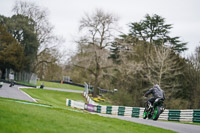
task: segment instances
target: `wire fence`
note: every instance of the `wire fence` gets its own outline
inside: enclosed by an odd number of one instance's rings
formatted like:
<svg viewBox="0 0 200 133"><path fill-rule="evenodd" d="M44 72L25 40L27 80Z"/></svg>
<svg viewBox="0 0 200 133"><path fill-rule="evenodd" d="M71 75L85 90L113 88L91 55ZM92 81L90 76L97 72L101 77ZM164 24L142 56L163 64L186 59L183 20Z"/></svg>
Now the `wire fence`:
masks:
<svg viewBox="0 0 200 133"><path fill-rule="evenodd" d="M33 73L29 72L21 71L23 72L14 72L14 71L10 69L6 69L5 79L8 80L9 80L9 75L10 73L14 73L14 80L20 82L28 83L33 85L37 85L37 75Z"/></svg>

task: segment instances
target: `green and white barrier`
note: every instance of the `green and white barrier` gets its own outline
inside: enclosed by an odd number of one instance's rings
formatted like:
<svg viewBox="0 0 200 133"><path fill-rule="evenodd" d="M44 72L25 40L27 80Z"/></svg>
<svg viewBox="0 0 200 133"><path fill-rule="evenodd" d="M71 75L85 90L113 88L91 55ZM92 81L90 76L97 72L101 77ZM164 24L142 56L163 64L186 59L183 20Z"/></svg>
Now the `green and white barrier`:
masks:
<svg viewBox="0 0 200 133"><path fill-rule="evenodd" d="M125 107L123 106L119 106L118 109L118 115L123 116L124 116L125 112Z"/></svg>
<svg viewBox="0 0 200 133"><path fill-rule="evenodd" d="M75 101L68 99L66 99L66 106L71 106L71 107L79 109L91 110L94 112L106 114L116 115L130 117L139 118L143 118L143 116L144 108L138 107L117 106L109 106L95 105L91 106L91 105L80 102ZM192 110L193 109L181 110L177 110L165 109L165 111L160 115L159 120L177 121L190 122L199 122L200 124L200 109ZM89 109L88 108L89 105Z"/></svg>
<svg viewBox="0 0 200 133"><path fill-rule="evenodd" d="M193 111L192 109L186 110L171 110L165 109L165 111L160 115L159 119L162 120L175 121L190 122L194 121L195 117L194 109Z"/></svg>
<svg viewBox="0 0 200 133"><path fill-rule="evenodd" d="M195 109L197 110L193 110L193 122L199 122L200 124L200 109Z"/></svg>
<svg viewBox="0 0 200 133"><path fill-rule="evenodd" d="M140 108L139 107L137 108L138 107L133 107L132 112L132 117L139 118L140 116Z"/></svg>
<svg viewBox="0 0 200 133"><path fill-rule="evenodd" d="M85 103L80 102L71 100L70 99L66 99L66 106L71 106L71 107L84 110L85 108Z"/></svg>
<svg viewBox="0 0 200 133"><path fill-rule="evenodd" d="M166 109L164 111L159 117L160 120L168 120L169 111L170 110Z"/></svg>
<svg viewBox="0 0 200 133"><path fill-rule="evenodd" d="M169 110L168 116L168 120L171 121L179 121L180 119L180 115L181 111L179 110Z"/></svg>
<svg viewBox="0 0 200 133"><path fill-rule="evenodd" d="M130 116L131 118L132 114L132 108L134 107L125 107L124 116Z"/></svg>
<svg viewBox="0 0 200 133"><path fill-rule="evenodd" d="M71 100L70 99L66 99L66 106L71 106Z"/></svg>
<svg viewBox="0 0 200 133"><path fill-rule="evenodd" d="M110 114L115 115L126 116L138 118L142 118L143 116L143 112L144 108L137 107L133 107L119 106L105 106L97 105L97 113Z"/></svg>
<svg viewBox="0 0 200 133"><path fill-rule="evenodd" d="M180 110L180 117L179 121L184 121L182 122L186 121L184 122L191 121L192 123L193 119L193 110Z"/></svg>
<svg viewBox="0 0 200 133"><path fill-rule="evenodd" d="M101 112L100 113L106 114L107 110L107 106L101 106Z"/></svg>
<svg viewBox="0 0 200 133"><path fill-rule="evenodd" d="M83 93L83 94L89 104L98 105L97 103L92 100L86 92Z"/></svg>

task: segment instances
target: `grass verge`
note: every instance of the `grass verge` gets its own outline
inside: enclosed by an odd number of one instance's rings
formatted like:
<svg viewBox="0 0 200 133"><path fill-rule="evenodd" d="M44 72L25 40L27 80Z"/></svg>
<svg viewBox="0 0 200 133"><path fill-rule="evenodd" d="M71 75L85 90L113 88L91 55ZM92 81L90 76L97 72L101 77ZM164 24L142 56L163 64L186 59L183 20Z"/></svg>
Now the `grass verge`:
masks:
<svg viewBox="0 0 200 133"><path fill-rule="evenodd" d="M38 103L51 105L55 107L59 107L63 108L66 107L66 98L73 100L84 102L86 102L84 97L83 97L81 93L77 93L65 92L50 90L41 89L25 88L21 88L21 90L22 90L38 101Z"/></svg>
<svg viewBox="0 0 200 133"><path fill-rule="evenodd" d="M36 85L29 83L20 81L16 81L16 83L19 83L17 84L28 86L32 87L36 87Z"/></svg>
<svg viewBox="0 0 200 133"><path fill-rule="evenodd" d="M2 133L12 132L29 133L35 132L42 133L50 133L48 132L55 133L53 132L60 133L66 132L71 133L80 133L84 132L91 133L104 133L102 132L111 133L139 133L143 132L148 133L160 132L165 133L169 133L173 131L171 131L159 128L144 125L125 121L112 118L108 118L83 112L77 112L64 109L48 107L43 107L18 103L12 101L8 101L0 98L0 115L1 113L0 122L0 128Z"/></svg>
<svg viewBox="0 0 200 133"><path fill-rule="evenodd" d="M42 81L38 81L37 84L37 86L40 86L42 82L43 84L44 82L44 86L47 87L56 88L65 89L78 90L82 91L85 89L82 87L77 86L66 84L64 84L52 82Z"/></svg>

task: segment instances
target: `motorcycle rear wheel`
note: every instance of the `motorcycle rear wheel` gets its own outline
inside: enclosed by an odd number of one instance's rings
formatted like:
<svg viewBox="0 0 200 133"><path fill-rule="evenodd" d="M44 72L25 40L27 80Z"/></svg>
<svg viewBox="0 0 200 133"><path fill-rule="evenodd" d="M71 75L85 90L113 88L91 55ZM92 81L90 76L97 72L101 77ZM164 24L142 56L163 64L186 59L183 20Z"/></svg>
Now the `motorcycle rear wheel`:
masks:
<svg viewBox="0 0 200 133"><path fill-rule="evenodd" d="M154 109L153 120L157 120L158 119L160 114L161 114L161 111L159 106L158 106Z"/></svg>

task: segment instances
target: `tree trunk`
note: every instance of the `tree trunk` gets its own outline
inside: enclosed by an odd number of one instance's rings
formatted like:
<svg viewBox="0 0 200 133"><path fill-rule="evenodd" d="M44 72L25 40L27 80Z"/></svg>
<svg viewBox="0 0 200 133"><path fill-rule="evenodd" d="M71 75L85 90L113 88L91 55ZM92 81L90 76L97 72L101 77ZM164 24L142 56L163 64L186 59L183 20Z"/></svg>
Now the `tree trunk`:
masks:
<svg viewBox="0 0 200 133"><path fill-rule="evenodd" d="M93 97L97 97L98 93L99 95L98 86L98 75L95 76L95 81L94 88Z"/></svg>
<svg viewBox="0 0 200 133"><path fill-rule="evenodd" d="M4 79L5 81L5 77L6 71L5 69L1 69L2 74L1 75L0 79Z"/></svg>

